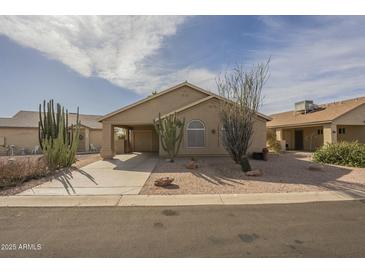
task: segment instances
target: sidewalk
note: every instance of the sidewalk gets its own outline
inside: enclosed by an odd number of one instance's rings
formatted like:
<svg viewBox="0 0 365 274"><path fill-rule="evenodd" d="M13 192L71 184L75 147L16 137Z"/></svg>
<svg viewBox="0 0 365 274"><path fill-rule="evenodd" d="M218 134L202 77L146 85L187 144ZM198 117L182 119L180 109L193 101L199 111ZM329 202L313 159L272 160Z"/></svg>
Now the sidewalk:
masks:
<svg viewBox="0 0 365 274"><path fill-rule="evenodd" d="M39 196L35 195L31 196L8 196L0 197L0 207L71 207L126 206L177 206L200 205L243 205L266 204L279 204L302 203L332 201L340 201L361 200L365 199L365 195L361 195L355 196L336 191L323 191L321 192L304 192L282 193L268 193L246 194L216 194L194 195L122 195L66 196Z"/></svg>

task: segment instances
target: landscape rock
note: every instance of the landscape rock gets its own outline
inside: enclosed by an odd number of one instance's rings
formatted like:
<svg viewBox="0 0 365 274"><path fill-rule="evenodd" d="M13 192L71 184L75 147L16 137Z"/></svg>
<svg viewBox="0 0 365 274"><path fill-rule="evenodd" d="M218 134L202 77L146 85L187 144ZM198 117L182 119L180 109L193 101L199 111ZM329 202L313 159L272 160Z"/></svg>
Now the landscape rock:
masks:
<svg viewBox="0 0 365 274"><path fill-rule="evenodd" d="M171 184L174 180L174 178L170 177L164 177L156 179L154 184L156 185L154 186L158 186L163 187L171 185Z"/></svg>
<svg viewBox="0 0 365 274"><path fill-rule="evenodd" d="M262 176L263 174L262 170L258 169L256 169L249 171L246 172L244 173L248 176Z"/></svg>

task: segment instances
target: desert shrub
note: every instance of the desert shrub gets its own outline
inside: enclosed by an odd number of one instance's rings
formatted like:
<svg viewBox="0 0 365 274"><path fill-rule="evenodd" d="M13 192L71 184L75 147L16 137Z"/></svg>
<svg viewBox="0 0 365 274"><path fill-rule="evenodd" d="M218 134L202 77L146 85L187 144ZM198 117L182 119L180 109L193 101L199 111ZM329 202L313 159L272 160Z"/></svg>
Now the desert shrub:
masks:
<svg viewBox="0 0 365 274"><path fill-rule="evenodd" d="M281 145L280 143L276 138L275 132L268 130L267 133L267 141L268 149L272 152L279 153L281 150Z"/></svg>
<svg viewBox="0 0 365 274"><path fill-rule="evenodd" d="M313 157L314 161L323 163L340 165L354 167L365 167L365 144L358 143L357 141L353 142L345 142L343 141L338 143L332 144L327 144L323 146L314 152L314 156Z"/></svg>
<svg viewBox="0 0 365 274"><path fill-rule="evenodd" d="M8 186L20 184L26 181L43 177L48 173L47 165L43 157L36 157L18 157L12 158L6 157L0 158L0 188Z"/></svg>

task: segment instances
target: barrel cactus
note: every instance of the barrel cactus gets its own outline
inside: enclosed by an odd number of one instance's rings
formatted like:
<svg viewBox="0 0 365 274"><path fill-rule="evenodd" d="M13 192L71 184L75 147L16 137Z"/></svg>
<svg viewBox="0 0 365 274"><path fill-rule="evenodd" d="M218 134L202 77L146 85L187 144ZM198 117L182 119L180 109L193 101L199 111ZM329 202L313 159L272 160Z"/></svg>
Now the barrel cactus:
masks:
<svg viewBox="0 0 365 274"><path fill-rule="evenodd" d="M175 157L178 153L181 143L183 135L183 130L185 123L185 119L182 120L178 119L176 113L163 117L162 119L160 113L157 121L154 121L154 125L157 132L160 138L162 147L168 154L171 162L173 162Z"/></svg>
<svg viewBox="0 0 365 274"><path fill-rule="evenodd" d="M47 161L49 169L54 170L64 167L70 167L76 160L76 154L79 142L79 130L80 126L79 115L79 110L77 109L76 125L69 126L68 111L63 108L60 104L56 104L56 112L54 108L54 101L50 100L49 102L43 101L43 111L41 103L39 106L39 125L38 129L39 137L39 144Z"/></svg>

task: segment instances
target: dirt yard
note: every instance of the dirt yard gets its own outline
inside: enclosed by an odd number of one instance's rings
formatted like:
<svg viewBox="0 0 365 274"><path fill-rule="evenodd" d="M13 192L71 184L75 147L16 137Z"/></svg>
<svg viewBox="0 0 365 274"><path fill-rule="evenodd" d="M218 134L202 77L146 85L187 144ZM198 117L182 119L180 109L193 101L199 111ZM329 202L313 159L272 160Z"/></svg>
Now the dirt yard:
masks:
<svg viewBox="0 0 365 274"><path fill-rule="evenodd" d="M0 196L14 195L21 192L34 187L48 181L50 177L54 176L56 175L50 175L42 178L30 180L22 183L17 184L13 186L0 188ZM77 162L72 167L78 169L83 167L96 161L101 160L100 154L81 154L77 156ZM14 156L15 160L25 160L23 159L34 161L43 156L41 155L29 155L25 156ZM0 156L0 161L8 161L10 157L8 156Z"/></svg>
<svg viewBox="0 0 365 274"><path fill-rule="evenodd" d="M352 168L318 164L311 162L311 153L288 152L280 155L269 155L269 161L249 160L253 169L259 168L263 171L263 175L258 177L251 177L247 176L241 171L240 166L236 164L228 157L201 157L196 159L199 165L197 169L193 170L187 169L184 165L191 159L187 158L177 158L174 163L169 163L161 159L139 194L176 194L237 193L263 193L316 191L335 190L343 191L355 195L360 192L365 193L365 169L357 168ZM158 178L167 176L175 178L173 185L166 187L158 187L154 186L154 181Z"/></svg>

